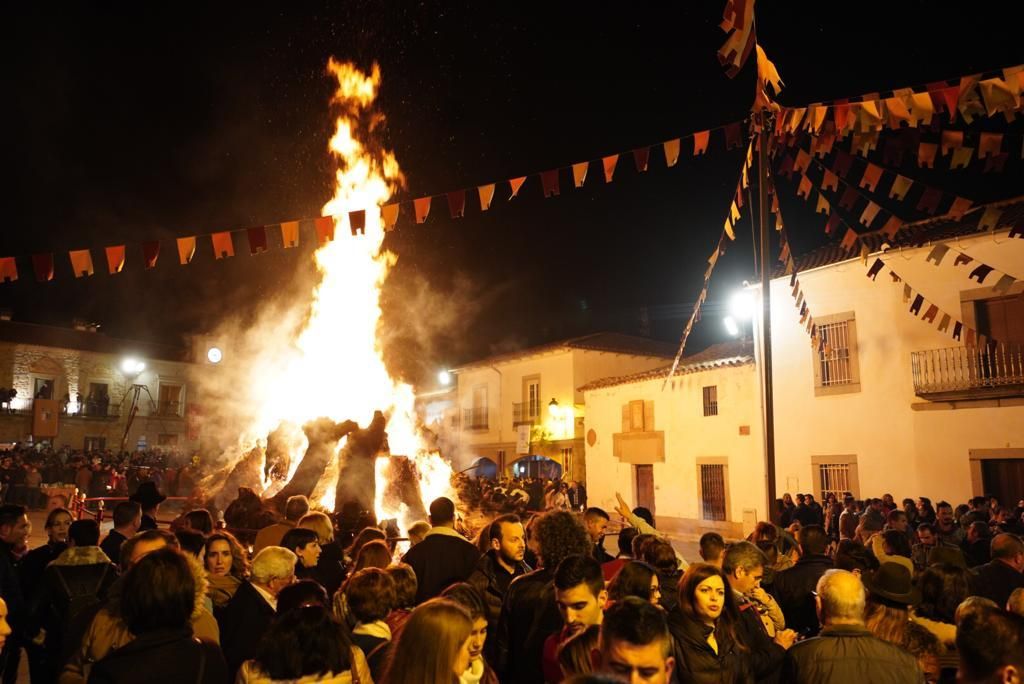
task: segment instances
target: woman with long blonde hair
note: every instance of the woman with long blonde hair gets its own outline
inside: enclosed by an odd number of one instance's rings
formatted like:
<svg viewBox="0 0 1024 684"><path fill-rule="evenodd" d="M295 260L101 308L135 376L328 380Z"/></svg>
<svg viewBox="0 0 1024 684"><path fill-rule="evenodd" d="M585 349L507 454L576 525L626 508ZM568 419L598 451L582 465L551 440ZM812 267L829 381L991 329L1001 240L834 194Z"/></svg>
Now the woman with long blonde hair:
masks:
<svg viewBox="0 0 1024 684"><path fill-rule="evenodd" d="M470 665L470 639L473 623L467 611L455 602L445 599L431 599L417 607L408 618L396 642L392 644L390 656L383 679L384 684L440 684L456 682Z"/></svg>

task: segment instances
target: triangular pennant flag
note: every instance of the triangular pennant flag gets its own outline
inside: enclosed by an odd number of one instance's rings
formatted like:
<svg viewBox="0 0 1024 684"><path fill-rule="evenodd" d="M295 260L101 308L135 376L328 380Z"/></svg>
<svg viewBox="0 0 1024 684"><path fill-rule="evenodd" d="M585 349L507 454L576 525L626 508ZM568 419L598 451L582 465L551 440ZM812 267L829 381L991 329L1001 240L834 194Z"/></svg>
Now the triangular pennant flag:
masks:
<svg viewBox="0 0 1024 684"><path fill-rule="evenodd" d="M756 42L755 37L755 44L758 78L763 85L770 85L773 90L773 95L778 96L784 84L773 62L767 56L765 52Z"/></svg>
<svg viewBox="0 0 1024 684"><path fill-rule="evenodd" d="M428 196L414 199L414 208L415 222L418 224L423 224L429 215L431 204L431 197ZM518 188L514 186L513 198Z"/></svg>
<svg viewBox="0 0 1024 684"><path fill-rule="evenodd" d="M808 199L812 188L811 180L805 175L801 175L801 179L797 191L797 195L806 199Z"/></svg>
<svg viewBox="0 0 1024 684"><path fill-rule="evenodd" d="M510 200L516 197L527 178L526 176L510 179L509 181L511 193L509 200Z"/></svg>
<svg viewBox="0 0 1024 684"><path fill-rule="evenodd" d="M993 231L999 227L1003 213L1003 208L999 207L987 207L979 219L978 230L986 230Z"/></svg>
<svg viewBox="0 0 1024 684"><path fill-rule="evenodd" d="M251 227L247 229L247 237L250 251L250 255L255 255L268 251L268 246L266 230L264 226L258 226L256 227Z"/></svg>
<svg viewBox="0 0 1024 684"><path fill-rule="evenodd" d="M495 192L496 184L493 183L484 185L478 187L478 192L481 210L482 211L486 211L490 208Z"/></svg>
<svg viewBox="0 0 1024 684"><path fill-rule="evenodd" d="M954 200L947 213L951 217L955 219L960 219L973 204L972 200L958 196Z"/></svg>
<svg viewBox="0 0 1024 684"><path fill-rule="evenodd" d="M951 319L950 315L943 313L938 324L937 329L940 332L945 332L948 330Z"/></svg>
<svg viewBox="0 0 1024 684"><path fill-rule="evenodd" d="M811 149L812 153L819 158L823 158L832 151L836 137L834 132L826 131L820 135L813 137ZM832 125L830 122L826 122L826 129Z"/></svg>
<svg viewBox="0 0 1024 684"><path fill-rule="evenodd" d="M851 146L860 156L867 157L869 152L876 149L880 131L876 130L858 132L853 134Z"/></svg>
<svg viewBox="0 0 1024 684"><path fill-rule="evenodd" d="M0 282L14 282L18 280L18 274L16 260L14 257L4 257L0 259Z"/></svg>
<svg viewBox="0 0 1024 684"><path fill-rule="evenodd" d="M730 217L732 222L735 223L739 221L740 217L740 212L738 207L735 201L733 201L730 206Z"/></svg>
<svg viewBox="0 0 1024 684"><path fill-rule="evenodd" d="M190 263L194 256L196 245L196 236L177 238L176 243L179 256L179 261L181 265L186 265ZM281 224L282 228L282 234L285 238L285 247L293 246L288 243L285 231L285 224ZM295 225L297 230L298 222L293 222Z"/></svg>
<svg viewBox="0 0 1024 684"><path fill-rule="evenodd" d="M913 120L913 125L920 123L925 126L930 125L935 110L934 105L929 93L914 93L910 95L911 107L911 113Z"/></svg>
<svg viewBox="0 0 1024 684"><path fill-rule="evenodd" d="M724 231L728 236L730 240L735 240L735 235L733 227L729 217L726 217L724 224Z"/></svg>
<svg viewBox="0 0 1024 684"><path fill-rule="evenodd" d="M366 226L366 210L364 209L349 211L348 215L351 235L355 236L358 234L365 234Z"/></svg>
<svg viewBox="0 0 1024 684"><path fill-rule="evenodd" d="M941 88L940 94L943 104L949 114L949 122L955 121L958 108L959 88L956 86Z"/></svg>
<svg viewBox="0 0 1024 684"><path fill-rule="evenodd" d="M816 209L816 213L822 213L826 215L830 215L830 205L828 201L825 196L819 193L817 203Z"/></svg>
<svg viewBox="0 0 1024 684"><path fill-rule="evenodd" d="M912 185L912 180L901 175L897 174L889 193L889 197L904 200L907 193Z"/></svg>
<svg viewBox="0 0 1024 684"><path fill-rule="evenodd" d="M970 347L976 347L976 332L973 328L967 327L966 330L966 335L965 346Z"/></svg>
<svg viewBox="0 0 1024 684"><path fill-rule="evenodd" d="M896 216L891 216L889 218L881 230L881 232L890 238L893 238L902 226L903 222Z"/></svg>
<svg viewBox="0 0 1024 684"><path fill-rule="evenodd" d="M54 272L54 262L52 253L32 254L33 269L38 282L47 282L53 280Z"/></svg>
<svg viewBox="0 0 1024 684"><path fill-rule="evenodd" d="M867 277L874 281L881 270L883 268L884 264L880 258L876 258L876 259L867 273Z"/></svg>
<svg viewBox="0 0 1024 684"><path fill-rule="evenodd" d="M941 151L943 156L949 154L952 150L960 148L963 144L963 132L959 131L946 130L942 132L941 141Z"/></svg>
<svg viewBox="0 0 1024 684"><path fill-rule="evenodd" d="M1008 293L1009 289L1011 288L1015 281L1013 277L1007 274L1003 274L993 287L993 291L997 294L1003 295Z"/></svg>
<svg viewBox="0 0 1024 684"><path fill-rule="evenodd" d="M155 267L159 257L160 249L160 245L159 241L146 241L142 243L143 258L144 264L146 269L151 269Z"/></svg>
<svg viewBox="0 0 1024 684"><path fill-rule="evenodd" d="M663 147L667 166L671 168L677 163L680 155L681 141L679 138L664 142Z"/></svg>
<svg viewBox="0 0 1024 684"><path fill-rule="evenodd" d="M650 149L649 147L644 147L633 150L633 155L635 167L638 173L642 173L647 171L649 159Z"/></svg>
<svg viewBox="0 0 1024 684"><path fill-rule="evenodd" d="M983 159L992 155L996 155L1000 153L1002 147L1003 135L998 133L990 133L982 132L980 136L978 148L978 158Z"/></svg>
<svg viewBox="0 0 1024 684"><path fill-rule="evenodd" d="M833 191L838 191L838 176L831 171L826 169L824 172L821 187L823 189L829 189Z"/></svg>
<svg viewBox="0 0 1024 684"><path fill-rule="evenodd" d="M869 191L874 192L882 174L882 168L869 162L859 183L859 187L864 188L866 187Z"/></svg>
<svg viewBox="0 0 1024 684"><path fill-rule="evenodd" d="M335 232L335 223L334 218L330 216L320 217L314 220L314 225L318 243L321 247L334 240Z"/></svg>
<svg viewBox="0 0 1024 684"><path fill-rule="evenodd" d="M871 224L878 214L881 208L879 205L871 201L869 201L859 220L862 225L869 228Z"/></svg>
<svg viewBox="0 0 1024 684"><path fill-rule="evenodd" d="M293 248L298 246L299 242L299 221L291 221L287 222L282 222L280 226L282 237L282 243L284 248ZM192 251L194 251L195 243L195 238L186 238L192 240ZM188 260L182 260L182 265L191 260L191 255ZM179 242L179 254L180 252L180 240Z"/></svg>
<svg viewBox="0 0 1024 684"><path fill-rule="evenodd" d="M991 78L980 82L979 87L985 106L986 112L990 117L999 112L1011 112L1020 107L1019 96L1014 94L1007 82L999 78Z"/></svg>
<svg viewBox="0 0 1024 684"><path fill-rule="evenodd" d="M832 107L833 111L836 128L837 131L841 132L845 130L849 119L850 107L848 103L837 103Z"/></svg>
<svg viewBox="0 0 1024 684"><path fill-rule="evenodd" d="M790 133L795 133L798 131L806 113L806 107L796 108L788 110L786 125L786 130Z"/></svg>
<svg viewBox="0 0 1024 684"><path fill-rule="evenodd" d="M234 250L232 238L230 230L221 232L213 233L211 237L215 259L220 259L229 258L234 256Z"/></svg>
<svg viewBox="0 0 1024 684"><path fill-rule="evenodd" d="M938 149L938 145L934 143L920 143L918 150L918 166L924 168L934 168L934 162Z"/></svg>
<svg viewBox="0 0 1024 684"><path fill-rule="evenodd" d="M942 195L940 191L934 188L926 188L923 193L916 206L917 210L926 212L933 215L936 213Z"/></svg>
<svg viewBox="0 0 1024 684"><path fill-rule="evenodd" d="M93 262L90 250L86 249L84 250L75 250L69 251L69 257L75 278L91 276L94 274Z"/></svg>
<svg viewBox="0 0 1024 684"><path fill-rule="evenodd" d="M953 153L950 168L953 169L966 168L968 165L973 155L974 149L970 147L961 147L954 150Z"/></svg>
<svg viewBox="0 0 1024 684"><path fill-rule="evenodd" d="M463 218L465 214L466 196L466 191L462 188L461 190L453 191L447 193L447 201L449 209L450 218L454 219Z"/></svg>
<svg viewBox="0 0 1024 684"><path fill-rule="evenodd" d="M706 153L708 146L710 134L710 131L702 131L693 134L694 148L693 154L696 156Z"/></svg>
<svg viewBox="0 0 1024 684"><path fill-rule="evenodd" d="M385 232L389 232L395 229L400 211L400 203L395 203L384 205L381 209L381 218L383 226ZM493 195L494 185L490 186L492 195Z"/></svg>
<svg viewBox="0 0 1024 684"><path fill-rule="evenodd" d="M547 198L560 195L559 178L559 174L558 169L553 169L547 171L541 172L541 178L544 197Z"/></svg>
<svg viewBox="0 0 1024 684"><path fill-rule="evenodd" d="M589 167L589 161L577 163L572 165L572 170L574 182L574 187L579 188L584 185L587 175Z"/></svg>
<svg viewBox="0 0 1024 684"><path fill-rule="evenodd" d="M786 177L786 178L791 180L795 165L793 157L787 154L788 155L783 156L779 169L779 174Z"/></svg>
<svg viewBox="0 0 1024 684"><path fill-rule="evenodd" d="M605 182L611 184L619 156L618 154L607 156L602 158Z"/></svg>
<svg viewBox="0 0 1024 684"><path fill-rule="evenodd" d="M884 100L889 119L888 124L891 129L899 129L904 122L909 125L912 117L908 106L902 97L891 97Z"/></svg>
<svg viewBox="0 0 1024 684"><path fill-rule="evenodd" d="M939 266L949 250L949 247L943 244L936 244L932 249L926 258L926 261L932 262L937 266Z"/></svg>
<svg viewBox="0 0 1024 684"><path fill-rule="evenodd" d="M934 323L934 320L939 311L938 307L934 304L931 304L928 308L925 313L921 318L922 320L930 323Z"/></svg>
<svg viewBox="0 0 1024 684"><path fill-rule="evenodd" d="M112 275L121 272L124 266L126 254L126 245L118 245L116 246L109 246L105 248L105 253L108 266L108 273Z"/></svg>

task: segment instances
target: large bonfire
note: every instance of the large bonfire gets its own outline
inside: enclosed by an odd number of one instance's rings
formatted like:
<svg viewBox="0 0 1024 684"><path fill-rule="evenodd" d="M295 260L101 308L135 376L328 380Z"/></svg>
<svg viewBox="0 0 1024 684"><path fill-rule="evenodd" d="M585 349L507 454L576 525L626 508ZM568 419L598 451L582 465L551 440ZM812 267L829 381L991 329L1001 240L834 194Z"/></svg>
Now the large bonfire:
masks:
<svg viewBox="0 0 1024 684"><path fill-rule="evenodd" d="M395 491L414 489L424 503L449 492L452 470L437 452L431 452L418 431L412 386L392 378L384 363L377 333L381 318L380 293L396 257L382 246L385 233L379 210L405 181L393 153L372 141L373 130L380 120L372 108L380 82L380 70L375 64L370 75L332 58L327 67L339 84L330 104L337 111L336 129L328 147L337 163L335 193L320 212L334 221L334 240L323 243L314 255L320 281L314 288L308 317L297 338L275 359L262 358L247 369L251 420L241 430L239 447L262 460L259 487L264 498L289 492L305 457L308 471L319 436L329 432L312 472L315 482L310 495L328 511L345 503L335 500L340 473L345 474L348 459L355 459L360 425L378 431L386 424L386 441L369 446L376 482L374 508L379 520L394 518L405 528L413 515L422 515L422 505L411 511L408 497L396 496ZM365 233L356 235L350 228L349 212L365 210Z"/></svg>

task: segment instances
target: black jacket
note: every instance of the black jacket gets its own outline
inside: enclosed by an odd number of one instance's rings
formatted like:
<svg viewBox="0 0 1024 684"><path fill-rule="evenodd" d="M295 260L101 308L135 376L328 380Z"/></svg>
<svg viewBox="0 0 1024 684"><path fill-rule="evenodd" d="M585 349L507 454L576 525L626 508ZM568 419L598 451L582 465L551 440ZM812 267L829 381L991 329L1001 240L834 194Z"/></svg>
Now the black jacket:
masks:
<svg viewBox="0 0 1024 684"><path fill-rule="evenodd" d="M777 682L786 650L769 637L757 609L750 601L743 599L737 604L737 617L736 630L739 641L747 648L751 671L756 681L768 683Z"/></svg>
<svg viewBox="0 0 1024 684"><path fill-rule="evenodd" d="M88 680L89 684L223 684L228 681L228 672L223 655L217 645L193 639L191 629L187 627L181 630L171 630L142 635L98 661L92 668Z"/></svg>
<svg viewBox="0 0 1024 684"><path fill-rule="evenodd" d="M115 529L111 529L99 546L115 565L120 565L120 549L123 542L127 540L127 537L119 532Z"/></svg>
<svg viewBox="0 0 1024 684"><path fill-rule="evenodd" d="M404 556L403 561L411 566L416 575L418 582L416 600L417 604L437 596L451 584L466 581L473 572L481 555L477 547L461 537L447 534L428 534L425 539L411 548Z"/></svg>
<svg viewBox="0 0 1024 684"><path fill-rule="evenodd" d="M894 645L885 642L875 637L862 626L828 626L821 630L820 636L799 643L790 648L783 662L782 681L803 684L914 684L925 681L914 657Z"/></svg>
<svg viewBox="0 0 1024 684"><path fill-rule="evenodd" d="M991 599L1000 607L1005 607L1008 599L1013 590L1024 586L1024 573L1019 572L1000 560L995 560L974 568L970 581L971 593Z"/></svg>
<svg viewBox="0 0 1024 684"><path fill-rule="evenodd" d="M513 579L503 603L498 628L496 669L503 684L533 684L544 681L542 666L543 645L547 637L560 631L562 627L562 620L555 603L553 581L554 569L544 568Z"/></svg>
<svg viewBox="0 0 1024 684"><path fill-rule="evenodd" d="M269 627L275 615L275 611L249 582L244 582L237 590L234 596L216 615L220 631L220 643L232 678L245 660L256 657L260 640Z"/></svg>
<svg viewBox="0 0 1024 684"><path fill-rule="evenodd" d="M676 662L676 674L680 684L746 684L754 681L749 665L749 654L740 650L735 642L724 635L716 637L718 652L714 651L706 640L713 630L710 626L696 621L684 614L677 608L668 615L668 624L673 642L673 650Z"/></svg>
<svg viewBox="0 0 1024 684"><path fill-rule="evenodd" d="M487 612L488 632L485 654L488 662L497 662L497 630L503 601L511 583L515 578L530 572L530 567L524 562L519 562L515 567L514 573L509 573L498 561L496 556L497 552L492 549L480 558L475 569L467 581L478 591L485 602Z"/></svg>
<svg viewBox="0 0 1024 684"><path fill-rule="evenodd" d="M793 567L778 573L775 577L772 588L772 594L776 599L785 616L788 627L805 636L812 636L818 634L819 626L813 594L819 579L827 570L833 568L833 562L829 557L822 555L812 555L799 559Z"/></svg>
<svg viewBox="0 0 1024 684"><path fill-rule="evenodd" d="M15 635L30 638L35 635L31 634L28 626L30 622L29 607L22 591L17 558L14 554L12 545L0 540L0 594L6 602L8 611L8 621Z"/></svg>
<svg viewBox="0 0 1024 684"><path fill-rule="evenodd" d="M65 645L69 649L70 645L63 642L68 627L80 615L93 612L106 601L111 587L118 578L117 568L110 563L103 562L80 564L63 564L60 558L47 567L43 575L39 592L33 601L33 615L39 626L46 630L46 647L55 658Z"/></svg>

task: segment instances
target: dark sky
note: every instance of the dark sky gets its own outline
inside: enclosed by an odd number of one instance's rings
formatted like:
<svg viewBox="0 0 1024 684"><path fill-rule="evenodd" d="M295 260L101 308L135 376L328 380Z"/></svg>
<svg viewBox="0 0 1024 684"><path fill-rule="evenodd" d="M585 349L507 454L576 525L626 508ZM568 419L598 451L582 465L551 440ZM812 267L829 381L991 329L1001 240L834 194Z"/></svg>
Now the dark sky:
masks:
<svg viewBox="0 0 1024 684"><path fill-rule="evenodd" d="M254 311L265 298L307 290L313 268L308 248L214 262L207 242L189 267L177 266L173 237L314 216L331 193L332 166L325 147L333 126L327 103L333 87L324 70L328 56L382 67L383 83L378 103L388 122L382 140L394 151L410 185L402 200L567 165L742 119L749 109L753 88L752 62L734 81L727 78L714 53L725 37L718 27L723 0L699 2L602 3L356 2L52 5L10 11L5 22L5 158L9 179L0 255L21 255L19 283L0 285L0 304L19 320L66 325L75 316L100 322L110 335L167 341L214 327L224 316ZM614 184L605 186L596 167L581 191L563 174L561 197L544 200L536 177L511 204L500 187L492 210L482 216L471 198L466 219L452 222L442 202L424 227L404 223L385 243L400 259L385 293L385 325L398 336L389 357L409 377L496 350L604 329L639 332L641 307L649 307L653 336L677 341L735 187L741 155L714 136L708 155L667 169L656 150L648 174L637 176L628 157L621 160ZM1008 13L1015 3L888 2L762 2L758 8L758 36L788 85L780 100L795 105L933 81L1024 62L1019 25ZM693 338L694 350L722 336L716 306L752 269L749 230L724 259L713 280L708 314ZM411 305L427 312L438 303L461 309L428 344L404 324ZM797 253L820 244L822 223L797 207L787 222ZM969 181L980 199L1021 193L1019 162L1000 180ZM73 280L64 249L92 247L98 273L91 279ZM36 284L26 254L57 251L57 281ZM128 242L130 262L118 276L106 276L102 246ZM165 239L158 268L143 272L138 245L145 239Z"/></svg>

